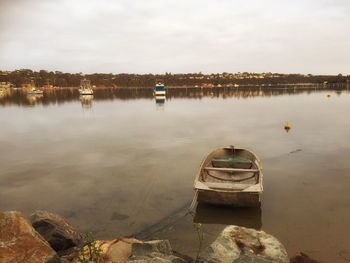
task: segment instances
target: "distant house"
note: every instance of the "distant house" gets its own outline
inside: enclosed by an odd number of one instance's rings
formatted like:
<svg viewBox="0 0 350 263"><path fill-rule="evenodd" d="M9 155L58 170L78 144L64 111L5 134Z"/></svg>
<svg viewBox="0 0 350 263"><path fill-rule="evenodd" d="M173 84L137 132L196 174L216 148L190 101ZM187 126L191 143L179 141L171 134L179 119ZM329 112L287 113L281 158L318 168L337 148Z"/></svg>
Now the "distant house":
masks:
<svg viewBox="0 0 350 263"><path fill-rule="evenodd" d="M12 83L8 82L0 82L0 89L5 89L10 88L14 86Z"/></svg>

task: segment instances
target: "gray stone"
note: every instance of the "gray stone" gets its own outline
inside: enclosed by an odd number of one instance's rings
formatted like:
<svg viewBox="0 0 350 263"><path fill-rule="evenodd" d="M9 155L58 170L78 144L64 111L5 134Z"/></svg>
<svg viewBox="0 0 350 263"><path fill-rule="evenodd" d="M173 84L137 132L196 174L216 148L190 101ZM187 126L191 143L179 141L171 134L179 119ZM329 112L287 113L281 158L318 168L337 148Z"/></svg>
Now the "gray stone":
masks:
<svg viewBox="0 0 350 263"><path fill-rule="evenodd" d="M38 232L43 236L46 241L48 241L52 248L61 255L65 255L64 251L67 251L71 248L79 245L82 241L82 237L79 231L66 220L62 217L58 215L44 211L37 211L30 216L32 225L36 230Z"/></svg>
<svg viewBox="0 0 350 263"><path fill-rule="evenodd" d="M254 254L249 254L251 255L246 254L248 255L242 255L237 259L233 262L236 263L271 263L271 260L269 259L265 259Z"/></svg>
<svg viewBox="0 0 350 263"><path fill-rule="evenodd" d="M174 255L173 255L171 246L169 240L154 240L140 243L136 243L132 244L132 254L130 258L129 258L127 262L132 263L146 263L150 262L155 263L185 263L187 262L183 259Z"/></svg>
<svg viewBox="0 0 350 263"><path fill-rule="evenodd" d="M201 259L208 262L227 263L233 263L231 262L240 263L250 262L263 263L267 262L282 263L289 263L289 258L283 245L274 237L262 231L236 226L227 226L212 244L201 253Z"/></svg>
<svg viewBox="0 0 350 263"><path fill-rule="evenodd" d="M150 254L154 252L160 253L166 255L172 255L172 249L169 241L167 240L152 240L154 241L149 241L141 243L136 243L132 244L132 255L137 256L145 256Z"/></svg>
<svg viewBox="0 0 350 263"><path fill-rule="evenodd" d="M177 257L173 255L165 255L161 253L160 253L155 252L151 253L146 256L132 256L128 259L127 263L148 263L150 262L155 263L186 263L186 261L184 259Z"/></svg>

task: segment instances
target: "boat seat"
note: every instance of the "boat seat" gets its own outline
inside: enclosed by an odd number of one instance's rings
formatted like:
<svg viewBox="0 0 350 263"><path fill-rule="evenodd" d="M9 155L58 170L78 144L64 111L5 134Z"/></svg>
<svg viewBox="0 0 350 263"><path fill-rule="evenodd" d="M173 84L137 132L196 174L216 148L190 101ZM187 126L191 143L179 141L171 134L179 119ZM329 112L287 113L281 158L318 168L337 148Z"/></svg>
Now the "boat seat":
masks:
<svg viewBox="0 0 350 263"><path fill-rule="evenodd" d="M227 172L257 172L260 170L256 169L250 169L234 168L227 168L211 167L204 167L204 170L220 171Z"/></svg>
<svg viewBox="0 0 350 263"><path fill-rule="evenodd" d="M253 185L255 184L250 184L236 183L232 184L232 183L212 182L203 182L204 184L210 188L216 189L233 190L243 190Z"/></svg>

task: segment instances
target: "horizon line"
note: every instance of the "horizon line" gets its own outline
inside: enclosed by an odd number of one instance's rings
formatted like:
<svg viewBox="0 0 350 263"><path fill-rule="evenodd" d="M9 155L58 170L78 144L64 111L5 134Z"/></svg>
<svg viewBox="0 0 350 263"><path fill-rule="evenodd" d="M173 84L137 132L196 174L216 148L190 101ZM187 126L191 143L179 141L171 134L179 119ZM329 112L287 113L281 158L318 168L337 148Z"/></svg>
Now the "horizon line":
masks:
<svg viewBox="0 0 350 263"><path fill-rule="evenodd" d="M318 76L340 76L338 75L346 76L350 77L350 74L346 74L342 73L334 74L326 73L328 74L310 73L291 72L287 73L283 72L261 71L262 72L254 71L238 71L232 72L228 71L216 72L205 72L201 71L195 72L176 72L166 71L162 73L154 73L150 72L146 73L145 72L141 73L137 73L133 72L134 73L126 72L113 73L111 72L94 72L86 73L79 71L72 72L72 71L51 70L45 69L20 68L16 68L18 69L11 69L13 70L5 69L0 69L1 72L11 72L25 70L30 70L34 72L39 72L42 70L48 72L54 72L56 75L56 72L85 75L98 74L109 74L116 75L120 74L139 75L164 75L169 74L173 75L186 74L201 74L206 75L217 74L221 74L225 73L232 74L244 73L253 74L265 74L270 73L270 74L293 75L302 75L307 76L305 75Z"/></svg>

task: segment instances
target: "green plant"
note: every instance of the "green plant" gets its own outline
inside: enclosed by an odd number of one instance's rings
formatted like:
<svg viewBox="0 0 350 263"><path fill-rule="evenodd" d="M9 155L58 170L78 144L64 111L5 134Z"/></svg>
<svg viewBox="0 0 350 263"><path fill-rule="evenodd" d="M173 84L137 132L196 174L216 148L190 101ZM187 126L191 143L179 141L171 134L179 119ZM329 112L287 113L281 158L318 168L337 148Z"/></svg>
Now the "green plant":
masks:
<svg viewBox="0 0 350 263"><path fill-rule="evenodd" d="M202 247L204 236L202 225L201 223L194 223L193 225L195 230L197 233L199 244L197 253L196 257L195 262L199 262L199 257Z"/></svg>
<svg viewBox="0 0 350 263"><path fill-rule="evenodd" d="M101 255L102 249L98 245L91 232L87 232L84 236L83 238L83 242L80 248L78 260L79 263L83 263L98 262Z"/></svg>

